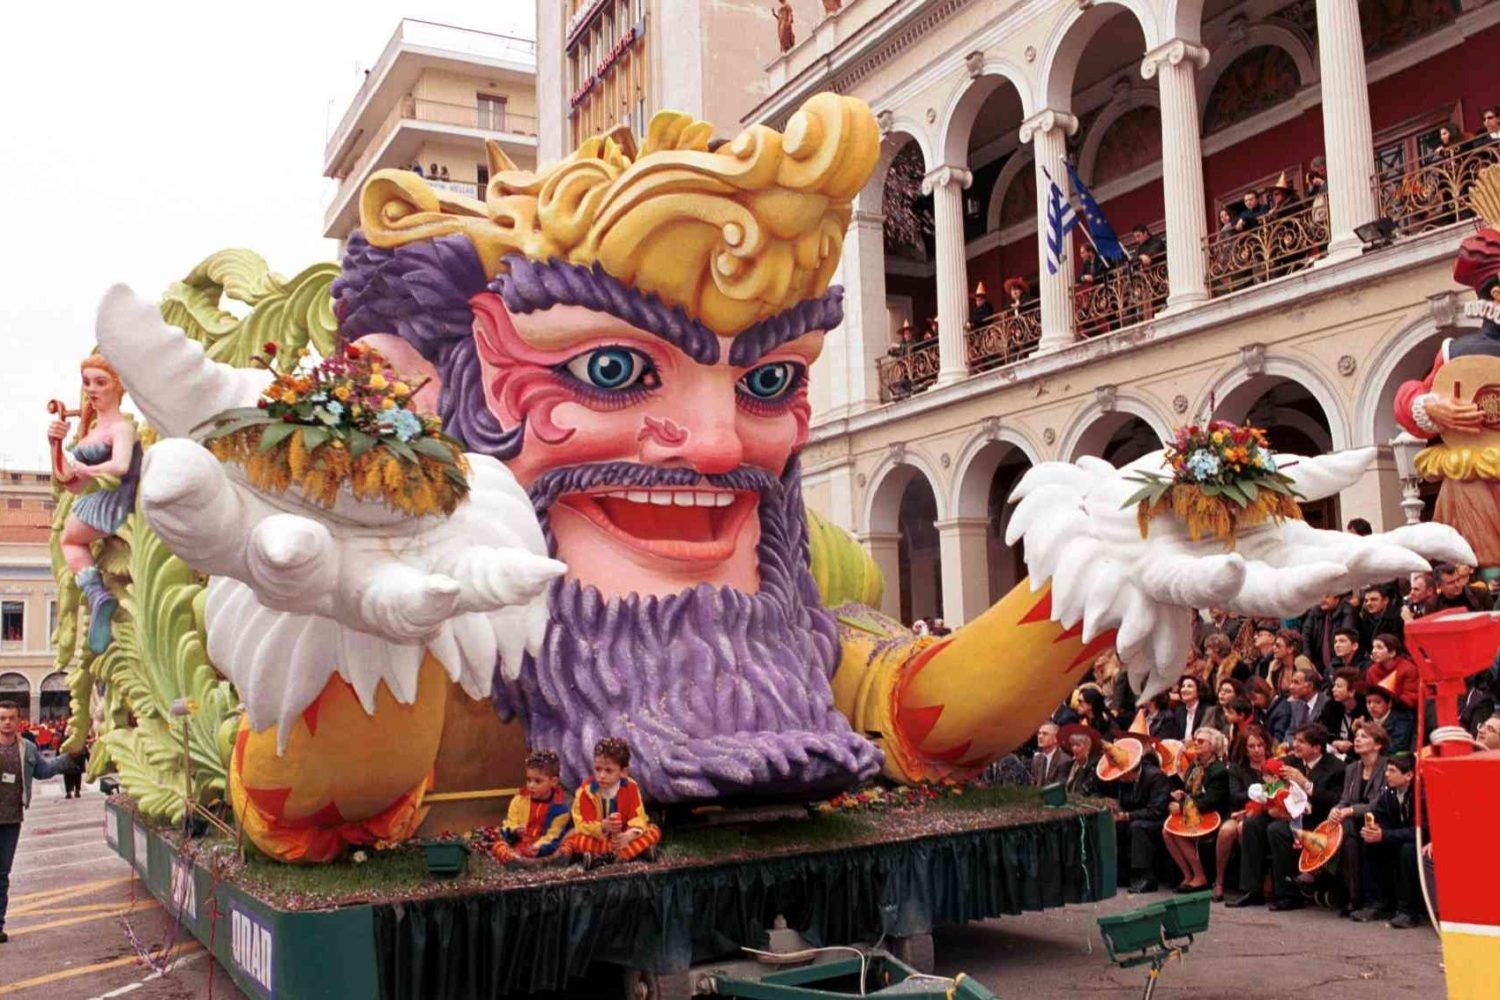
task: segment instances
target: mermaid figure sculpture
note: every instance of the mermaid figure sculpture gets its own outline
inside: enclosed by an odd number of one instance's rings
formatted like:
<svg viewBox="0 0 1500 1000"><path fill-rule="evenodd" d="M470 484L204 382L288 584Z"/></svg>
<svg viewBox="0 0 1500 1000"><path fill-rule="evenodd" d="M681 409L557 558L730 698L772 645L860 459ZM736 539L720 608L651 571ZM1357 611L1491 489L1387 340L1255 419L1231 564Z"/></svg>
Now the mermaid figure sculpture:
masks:
<svg viewBox="0 0 1500 1000"><path fill-rule="evenodd" d="M89 606L90 618L88 640L91 651L101 654L111 640L111 620L118 603L100 576L91 548L93 543L114 534L134 509L142 455L134 424L119 411L125 388L107 359L95 353L81 363L82 386L86 401L80 413L79 441L67 456L59 446L69 430L63 413L49 425L48 437L54 448L54 480L73 494L83 494L74 503L64 525L61 543L64 558Z"/></svg>

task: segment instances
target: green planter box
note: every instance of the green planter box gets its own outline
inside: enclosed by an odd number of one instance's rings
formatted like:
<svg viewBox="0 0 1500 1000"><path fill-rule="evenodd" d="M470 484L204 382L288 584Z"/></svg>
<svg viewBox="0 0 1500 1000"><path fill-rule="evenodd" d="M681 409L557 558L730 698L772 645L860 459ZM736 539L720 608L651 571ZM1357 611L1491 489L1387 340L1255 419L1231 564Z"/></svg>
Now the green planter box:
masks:
<svg viewBox="0 0 1500 1000"><path fill-rule="evenodd" d="M437 877L456 877L466 872L469 858L467 847L462 842L445 840L429 840L422 843L426 867L431 874Z"/></svg>

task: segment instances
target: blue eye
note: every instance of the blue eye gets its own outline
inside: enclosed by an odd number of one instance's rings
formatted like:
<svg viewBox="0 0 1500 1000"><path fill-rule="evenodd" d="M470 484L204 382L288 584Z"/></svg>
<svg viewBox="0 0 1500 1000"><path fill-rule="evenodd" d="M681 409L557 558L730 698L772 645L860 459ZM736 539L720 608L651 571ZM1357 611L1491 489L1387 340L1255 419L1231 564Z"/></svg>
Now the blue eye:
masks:
<svg viewBox="0 0 1500 1000"><path fill-rule="evenodd" d="M760 366L749 371L740 381L743 391L755 399L765 401L781 398L797 387L802 366L789 362L778 362Z"/></svg>
<svg viewBox="0 0 1500 1000"><path fill-rule="evenodd" d="M609 392L621 392L639 387L654 387L659 384L654 367L649 358L639 352L623 347L606 347L587 352L572 359L564 365L570 375L589 386Z"/></svg>

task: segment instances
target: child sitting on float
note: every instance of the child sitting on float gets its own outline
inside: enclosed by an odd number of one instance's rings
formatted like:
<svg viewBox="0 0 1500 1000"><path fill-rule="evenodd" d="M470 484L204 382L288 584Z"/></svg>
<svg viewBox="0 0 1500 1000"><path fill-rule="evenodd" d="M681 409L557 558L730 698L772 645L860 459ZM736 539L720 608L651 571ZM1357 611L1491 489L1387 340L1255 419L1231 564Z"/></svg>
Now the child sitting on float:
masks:
<svg viewBox="0 0 1500 1000"><path fill-rule="evenodd" d="M532 750L525 759L525 785L511 801L506 818L500 829L500 838L492 849L493 856L503 864L533 864L553 859L571 826L571 815L567 799L560 783L560 760L558 754L550 750Z"/></svg>
<svg viewBox="0 0 1500 1000"><path fill-rule="evenodd" d="M648 819L639 785L629 775L631 752L628 742L620 738L605 737L594 748L594 779L580 786L575 796L572 811L574 830L563 843L561 853L567 858L579 858L585 869L614 860L629 861L644 855L650 860L656 860L656 846L661 840L661 830Z"/></svg>

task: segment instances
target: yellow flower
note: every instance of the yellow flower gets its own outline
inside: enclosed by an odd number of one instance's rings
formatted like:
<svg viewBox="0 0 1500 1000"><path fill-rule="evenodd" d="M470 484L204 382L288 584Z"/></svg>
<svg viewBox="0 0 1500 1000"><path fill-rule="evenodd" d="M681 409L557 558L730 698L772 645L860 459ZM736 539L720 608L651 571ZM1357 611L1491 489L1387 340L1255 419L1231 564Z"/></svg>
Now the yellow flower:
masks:
<svg viewBox="0 0 1500 1000"><path fill-rule="evenodd" d="M332 394L340 401L347 401L351 395L351 391L348 386L342 385L336 387L332 390Z"/></svg>
<svg viewBox="0 0 1500 1000"><path fill-rule="evenodd" d="M1211 436L1213 443L1221 443L1224 438L1223 433L1219 431L1214 431Z"/></svg>
<svg viewBox="0 0 1500 1000"><path fill-rule="evenodd" d="M395 399L387 397L381 401L381 409L384 410L394 409L396 405Z"/></svg>
<svg viewBox="0 0 1500 1000"><path fill-rule="evenodd" d="M388 384L384 376L379 373L374 373L369 380L370 387L377 390L385 389Z"/></svg>
<svg viewBox="0 0 1500 1000"><path fill-rule="evenodd" d="M408 385L401 381L396 381L392 387L393 392L399 396L405 396L409 395L411 391Z"/></svg>

